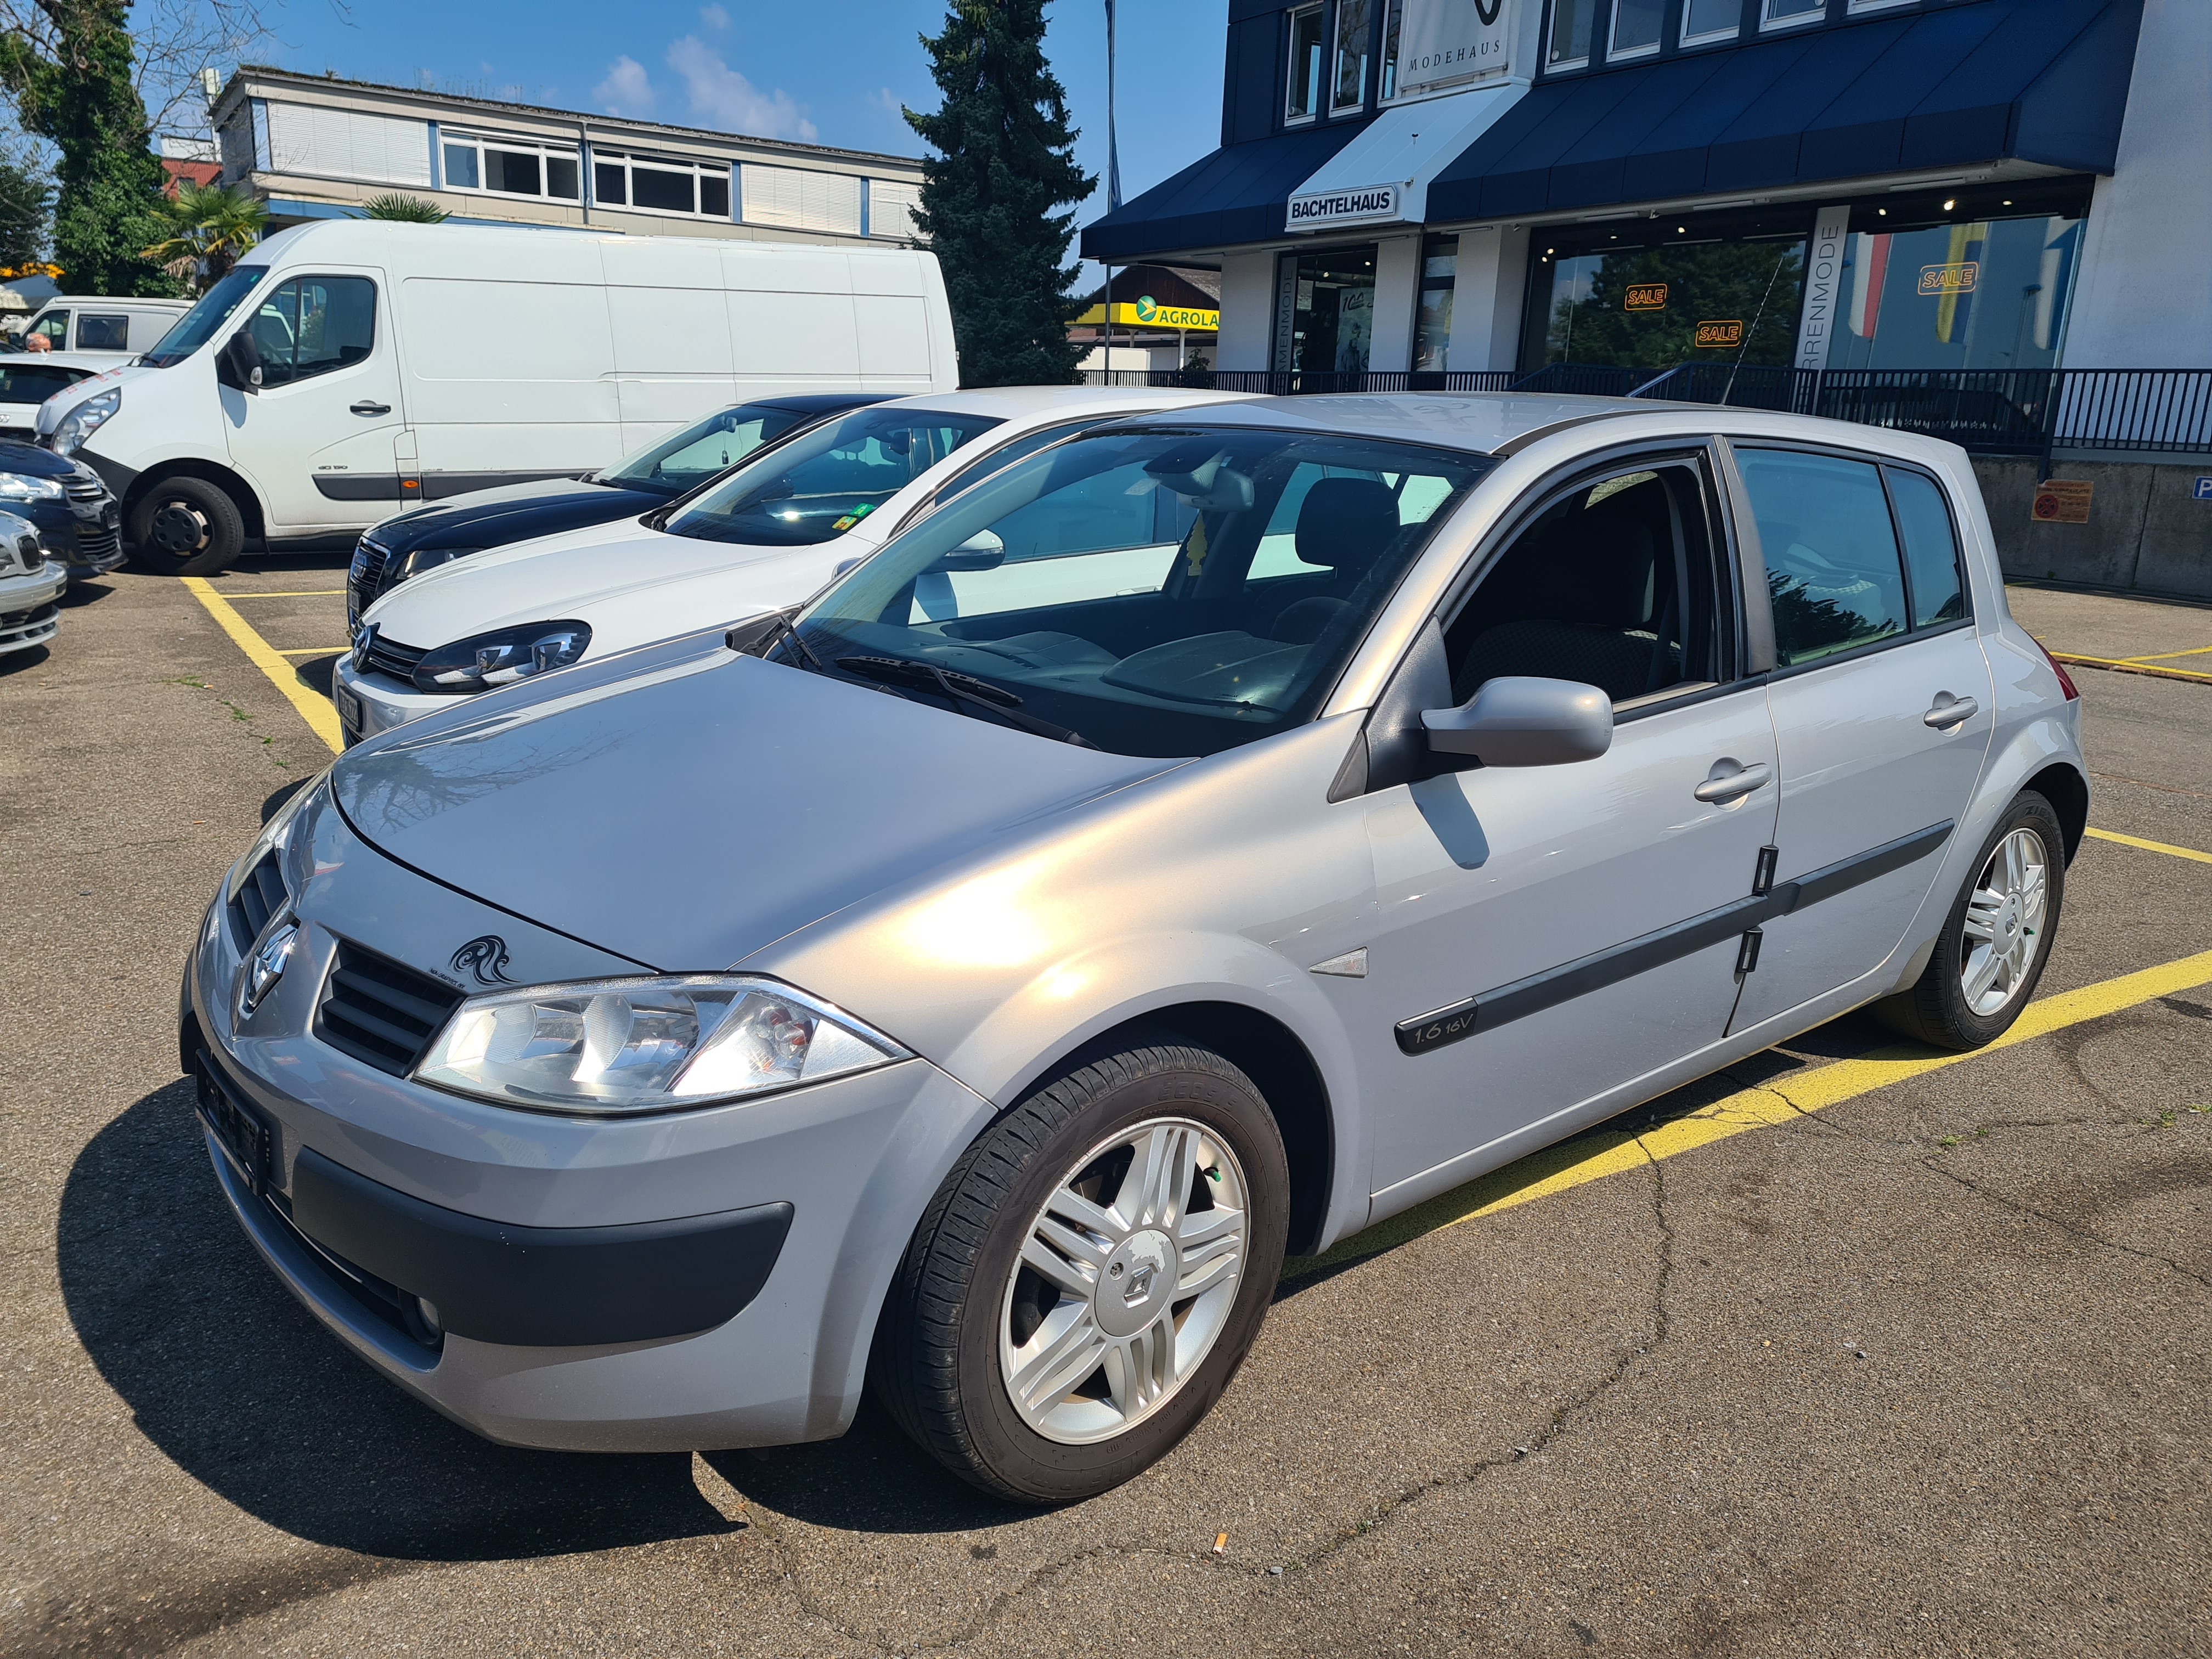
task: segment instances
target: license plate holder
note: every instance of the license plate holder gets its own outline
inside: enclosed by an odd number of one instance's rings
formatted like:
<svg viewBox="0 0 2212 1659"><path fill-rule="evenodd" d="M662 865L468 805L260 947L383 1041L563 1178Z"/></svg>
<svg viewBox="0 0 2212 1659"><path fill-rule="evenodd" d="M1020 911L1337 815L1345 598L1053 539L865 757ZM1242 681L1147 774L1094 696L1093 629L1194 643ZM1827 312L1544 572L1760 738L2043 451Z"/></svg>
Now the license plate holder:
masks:
<svg viewBox="0 0 2212 1659"><path fill-rule="evenodd" d="M333 702L348 744L359 740L362 732L362 711L358 697L342 684L333 684Z"/></svg>
<svg viewBox="0 0 2212 1659"><path fill-rule="evenodd" d="M267 1121L258 1110L240 1099L216 1073L213 1062L203 1054L197 1069L195 1109L222 1154L257 1197L265 1194L273 1166L273 1137Z"/></svg>

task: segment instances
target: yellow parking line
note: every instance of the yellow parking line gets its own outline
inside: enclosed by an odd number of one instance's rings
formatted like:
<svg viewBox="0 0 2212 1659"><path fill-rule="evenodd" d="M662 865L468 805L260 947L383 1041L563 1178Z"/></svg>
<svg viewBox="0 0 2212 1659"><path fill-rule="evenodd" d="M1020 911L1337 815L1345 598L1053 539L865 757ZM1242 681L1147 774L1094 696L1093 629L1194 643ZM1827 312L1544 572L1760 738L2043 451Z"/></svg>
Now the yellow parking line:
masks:
<svg viewBox="0 0 2212 1659"><path fill-rule="evenodd" d="M2116 659L2052 651L2050 654L2057 661L2071 665L2094 666L2106 670L2200 683L2212 684L2212 674L2160 666L2131 659Z"/></svg>
<svg viewBox="0 0 2212 1659"><path fill-rule="evenodd" d="M182 581L243 653L292 704L318 737L336 754L343 749L343 733L333 704L298 677L297 671L240 617L228 599L203 578L184 577Z"/></svg>
<svg viewBox="0 0 2212 1659"><path fill-rule="evenodd" d="M2212 653L2212 645L2202 647L2195 647L2185 650L2158 653L2148 653L2123 660L2137 663L2156 663L2174 658Z"/></svg>
<svg viewBox="0 0 2212 1659"><path fill-rule="evenodd" d="M249 599L267 599L299 597L343 597L347 590L334 590L282 591L273 592L232 592L222 596L231 600Z"/></svg>
<svg viewBox="0 0 2212 1659"><path fill-rule="evenodd" d="M2139 838L2090 827L2084 831L2088 836L2141 849L2156 852L2201 863L2212 864L2212 854L2174 845Z"/></svg>
<svg viewBox="0 0 2212 1659"><path fill-rule="evenodd" d="M1784 1075L1637 1133L1604 1129L1531 1155L1344 1241L1320 1257L1291 1259L1283 1274L1286 1279L1382 1252L1424 1235L1536 1200L1756 1129L1772 1127L1891 1085L2162 997L2212 982L2212 951L2035 1001L2007 1033L1982 1050L1942 1053L1917 1045L1901 1046Z"/></svg>

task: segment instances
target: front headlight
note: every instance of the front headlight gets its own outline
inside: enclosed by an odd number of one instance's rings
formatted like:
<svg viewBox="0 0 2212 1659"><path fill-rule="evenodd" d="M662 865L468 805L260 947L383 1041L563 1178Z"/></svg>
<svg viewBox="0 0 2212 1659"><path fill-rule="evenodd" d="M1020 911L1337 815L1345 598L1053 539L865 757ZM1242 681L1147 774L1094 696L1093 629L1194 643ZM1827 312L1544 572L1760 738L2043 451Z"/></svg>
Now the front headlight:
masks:
<svg viewBox="0 0 2212 1659"><path fill-rule="evenodd" d="M471 556L483 550L470 547L421 549L405 555L399 562L398 569L390 579L396 582L409 580L456 559Z"/></svg>
<svg viewBox="0 0 2212 1659"><path fill-rule="evenodd" d="M592 633L588 624L575 620L532 623L477 635L428 651L413 670L414 684L425 692L461 694L483 691L578 661L587 648Z"/></svg>
<svg viewBox="0 0 2212 1659"><path fill-rule="evenodd" d="M911 1057L908 1050L836 1010L774 981L738 975L690 975L596 981L531 988L470 998L454 1012L412 1077L424 1084L507 1105L600 1115L657 1112L744 1098L873 1068Z"/></svg>
<svg viewBox="0 0 2212 1659"><path fill-rule="evenodd" d="M0 472L0 499L22 501L60 499L64 494L63 484L56 479L13 472Z"/></svg>
<svg viewBox="0 0 2212 1659"><path fill-rule="evenodd" d="M328 775L327 769L294 792L265 823L254 842L228 872L224 885L225 903L235 898L246 877L267 851L285 848L292 827L309 803L325 787Z"/></svg>
<svg viewBox="0 0 2212 1659"><path fill-rule="evenodd" d="M119 386L111 387L80 403L59 418L52 435L53 452L64 456L74 453L88 438L118 410L123 392Z"/></svg>

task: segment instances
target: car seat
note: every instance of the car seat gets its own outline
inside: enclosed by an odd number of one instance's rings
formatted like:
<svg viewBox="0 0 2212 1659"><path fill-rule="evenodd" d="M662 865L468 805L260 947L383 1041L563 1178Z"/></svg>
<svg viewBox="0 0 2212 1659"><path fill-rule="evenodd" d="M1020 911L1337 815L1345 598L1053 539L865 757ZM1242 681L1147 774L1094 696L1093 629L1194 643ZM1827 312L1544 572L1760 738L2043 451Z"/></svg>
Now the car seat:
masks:
<svg viewBox="0 0 2212 1659"><path fill-rule="evenodd" d="M1333 573L1324 591L1307 593L1283 608L1263 631L1265 637L1292 643L1313 643L1346 608L1351 594L1395 541L1401 530L1396 497L1388 486L1373 478L1324 477L1311 484L1301 503L1295 529L1295 552L1303 563L1324 567Z"/></svg>

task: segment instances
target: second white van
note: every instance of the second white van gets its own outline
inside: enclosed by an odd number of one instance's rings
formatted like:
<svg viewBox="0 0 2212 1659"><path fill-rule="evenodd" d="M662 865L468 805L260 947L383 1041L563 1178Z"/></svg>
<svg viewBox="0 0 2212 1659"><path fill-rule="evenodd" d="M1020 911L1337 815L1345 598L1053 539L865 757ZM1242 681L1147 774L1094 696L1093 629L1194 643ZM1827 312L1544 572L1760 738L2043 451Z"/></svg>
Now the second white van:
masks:
<svg viewBox="0 0 2212 1659"><path fill-rule="evenodd" d="M274 546L349 536L418 503L503 483L591 472L714 410L761 393L854 390L898 396L955 389L959 375L942 278L927 252L611 235L529 228L329 220L272 236L215 285L143 361L88 380L40 408L41 441L92 466L123 502L125 533L142 567L186 575L222 570L256 537Z"/></svg>

